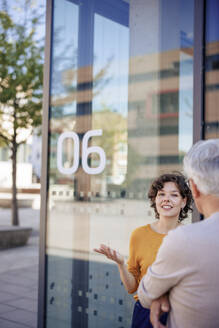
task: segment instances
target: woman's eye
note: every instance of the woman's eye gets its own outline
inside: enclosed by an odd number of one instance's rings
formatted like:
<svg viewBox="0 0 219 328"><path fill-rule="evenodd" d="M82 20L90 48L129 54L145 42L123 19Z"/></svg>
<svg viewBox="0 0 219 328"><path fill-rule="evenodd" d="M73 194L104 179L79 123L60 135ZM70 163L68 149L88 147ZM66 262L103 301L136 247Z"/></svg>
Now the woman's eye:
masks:
<svg viewBox="0 0 219 328"><path fill-rule="evenodd" d="M178 197L180 195L176 194L172 194L173 197Z"/></svg>

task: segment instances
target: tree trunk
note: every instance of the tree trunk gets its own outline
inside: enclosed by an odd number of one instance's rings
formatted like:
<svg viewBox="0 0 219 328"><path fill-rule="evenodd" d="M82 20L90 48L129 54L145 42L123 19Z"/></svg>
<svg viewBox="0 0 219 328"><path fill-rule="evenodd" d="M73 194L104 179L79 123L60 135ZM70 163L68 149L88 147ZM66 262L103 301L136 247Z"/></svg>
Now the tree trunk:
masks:
<svg viewBox="0 0 219 328"><path fill-rule="evenodd" d="M19 225L18 209L17 198L17 187L16 183L17 167L17 146L16 141L13 141L12 150L12 225L17 226Z"/></svg>

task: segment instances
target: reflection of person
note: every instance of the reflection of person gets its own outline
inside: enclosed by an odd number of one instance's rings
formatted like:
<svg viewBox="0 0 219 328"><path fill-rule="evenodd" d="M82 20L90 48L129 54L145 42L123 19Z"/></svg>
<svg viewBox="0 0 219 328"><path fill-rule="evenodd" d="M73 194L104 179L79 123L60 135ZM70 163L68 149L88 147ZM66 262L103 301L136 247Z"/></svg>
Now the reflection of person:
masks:
<svg viewBox="0 0 219 328"><path fill-rule="evenodd" d="M141 304L145 307L149 307L154 299L152 311L155 311L152 316L154 327L165 327L159 323L156 311L160 312L165 305L168 309L168 303L164 304L167 300L167 296L160 296L168 293L170 305L170 313L168 317L168 328L192 328L196 327L201 328L212 328L219 327L219 236L218 238L219 227L219 139L212 139L205 141L201 141L194 145L185 157L184 162L184 169L189 179L194 200L198 209L207 219L191 225L180 227L175 230L168 233L159 250L155 261L148 269L147 273L140 282L138 294Z"/></svg>
<svg viewBox="0 0 219 328"><path fill-rule="evenodd" d="M155 215L159 220L151 224L137 228L131 235L130 244L130 252L129 254L128 265L126 266L123 256L116 251L105 245L101 245L99 249L95 249L95 251L104 255L117 263L121 279L126 289L129 293L133 293L137 290L139 282L146 272L148 267L152 264L155 259L157 251L161 244L164 237L168 231L173 229L180 225L180 222L186 217L191 204L192 199L191 192L182 174L178 173L174 174L165 174L156 179L152 184L149 191L148 196L151 202L151 207L155 210ZM132 324L132 328L144 328L151 327L149 316L149 310L142 307L138 300L137 295L135 295L136 302L133 314ZM163 318L164 322L167 318Z"/></svg>

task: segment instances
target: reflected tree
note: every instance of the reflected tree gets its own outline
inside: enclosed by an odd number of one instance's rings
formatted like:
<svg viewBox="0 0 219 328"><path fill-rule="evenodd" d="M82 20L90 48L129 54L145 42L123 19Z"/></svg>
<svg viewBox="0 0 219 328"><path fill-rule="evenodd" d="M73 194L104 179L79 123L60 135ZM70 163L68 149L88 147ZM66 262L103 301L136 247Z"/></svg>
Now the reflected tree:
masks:
<svg viewBox="0 0 219 328"><path fill-rule="evenodd" d="M103 106L103 108L101 111L93 113L93 129L103 129L103 135L99 138L94 138L96 139L95 143L102 148L103 148L106 154L107 162L106 168L104 172L108 179L112 181L114 176L118 176L118 173L116 173L116 166L118 167L119 158L119 154L122 155L123 160L127 162L127 122L126 118L119 113L112 110L108 108Z"/></svg>

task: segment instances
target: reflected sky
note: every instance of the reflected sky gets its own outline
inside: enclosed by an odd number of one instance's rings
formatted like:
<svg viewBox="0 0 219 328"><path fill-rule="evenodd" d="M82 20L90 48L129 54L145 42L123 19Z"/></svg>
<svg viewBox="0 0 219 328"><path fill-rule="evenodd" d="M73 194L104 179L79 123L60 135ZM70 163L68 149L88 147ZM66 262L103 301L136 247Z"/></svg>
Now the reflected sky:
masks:
<svg viewBox="0 0 219 328"><path fill-rule="evenodd" d="M160 51L168 51L174 49L180 48L186 44L192 47L193 41L193 22L194 2L190 0L180 0L176 1L168 0L160 1L161 25L161 30L160 28L161 36L161 46Z"/></svg>
<svg viewBox="0 0 219 328"><path fill-rule="evenodd" d="M93 110L98 111L106 107L122 114L127 117L128 103L128 71L129 49L129 28L102 16L95 14L94 22L94 53L93 76L97 75L101 70L105 70L103 77L103 79L107 81L106 86L97 93L93 100Z"/></svg>
<svg viewBox="0 0 219 328"><path fill-rule="evenodd" d="M219 1L217 0L208 0L206 10L207 8L207 15L206 34L206 41L209 42L218 41L219 39L219 31L218 27L219 17Z"/></svg>

